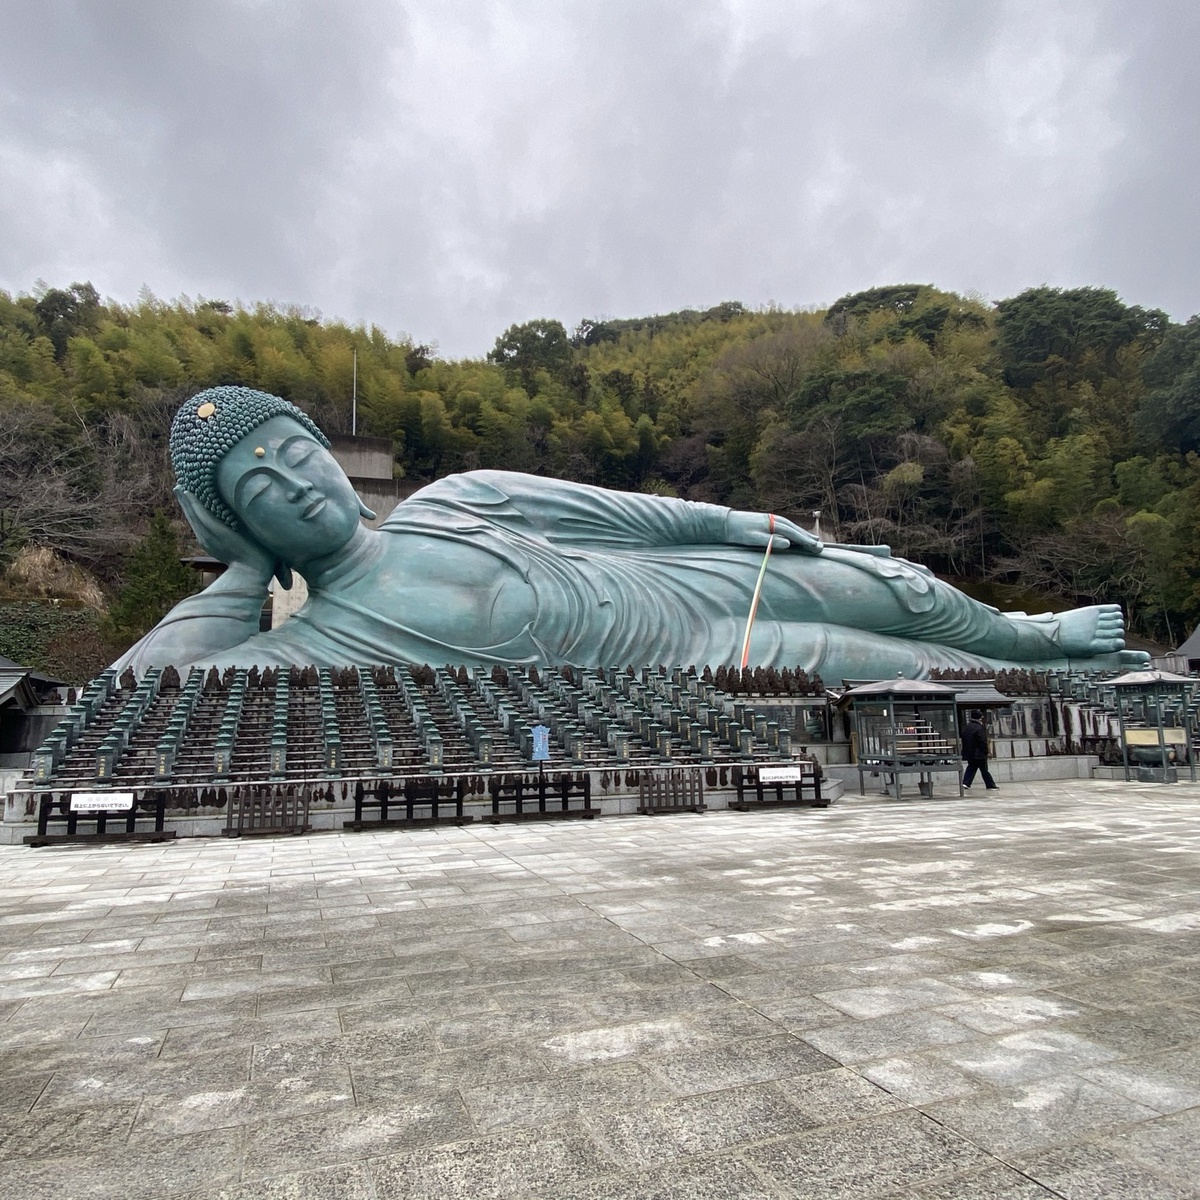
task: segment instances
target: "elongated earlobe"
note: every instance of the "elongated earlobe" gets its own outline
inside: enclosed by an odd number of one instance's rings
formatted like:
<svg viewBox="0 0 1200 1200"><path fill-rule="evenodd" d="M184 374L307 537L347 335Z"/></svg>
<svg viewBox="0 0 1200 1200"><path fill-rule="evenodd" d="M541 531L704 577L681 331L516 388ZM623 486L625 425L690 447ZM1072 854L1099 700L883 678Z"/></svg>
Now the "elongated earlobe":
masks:
<svg viewBox="0 0 1200 1200"><path fill-rule="evenodd" d="M370 509L359 498L358 505L360 516L367 520L374 520L376 517L376 513Z"/></svg>
<svg viewBox="0 0 1200 1200"><path fill-rule="evenodd" d="M280 585L285 589L290 589L293 585L293 575L291 569L287 564L281 562L276 564L274 574Z"/></svg>

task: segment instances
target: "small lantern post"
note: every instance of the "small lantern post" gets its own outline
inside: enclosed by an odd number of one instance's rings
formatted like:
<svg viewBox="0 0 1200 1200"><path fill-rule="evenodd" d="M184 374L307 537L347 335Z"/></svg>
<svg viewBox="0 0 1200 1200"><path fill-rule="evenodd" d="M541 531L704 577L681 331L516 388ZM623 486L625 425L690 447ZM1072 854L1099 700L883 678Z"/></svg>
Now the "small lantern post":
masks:
<svg viewBox="0 0 1200 1200"><path fill-rule="evenodd" d="M1200 679L1153 669L1126 673L1107 682L1115 697L1119 721L1125 780L1132 781L1131 764L1140 770L1148 768L1158 772L1159 781L1169 782L1172 755L1177 765L1186 756L1191 781L1197 781L1194 747L1194 721L1193 706L1200 691ZM1138 761L1139 757L1152 757L1157 760L1157 768Z"/></svg>
<svg viewBox="0 0 1200 1200"><path fill-rule="evenodd" d="M839 705L850 705L854 714L856 754L861 794L865 794L865 773L869 771L893 778L897 799L901 796L903 774L917 774L919 791L931 795L934 773L953 773L962 796L962 767L955 687L942 683L898 678L853 686L842 695Z"/></svg>

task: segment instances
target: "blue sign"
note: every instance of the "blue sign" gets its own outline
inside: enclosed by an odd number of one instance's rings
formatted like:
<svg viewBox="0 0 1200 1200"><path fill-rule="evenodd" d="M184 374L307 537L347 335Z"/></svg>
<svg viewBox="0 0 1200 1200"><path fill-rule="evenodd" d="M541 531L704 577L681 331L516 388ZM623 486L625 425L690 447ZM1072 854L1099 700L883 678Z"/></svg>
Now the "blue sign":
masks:
<svg viewBox="0 0 1200 1200"><path fill-rule="evenodd" d="M541 724L532 727L532 760L536 762L544 762L550 760L550 747L549 743L550 731L549 727Z"/></svg>

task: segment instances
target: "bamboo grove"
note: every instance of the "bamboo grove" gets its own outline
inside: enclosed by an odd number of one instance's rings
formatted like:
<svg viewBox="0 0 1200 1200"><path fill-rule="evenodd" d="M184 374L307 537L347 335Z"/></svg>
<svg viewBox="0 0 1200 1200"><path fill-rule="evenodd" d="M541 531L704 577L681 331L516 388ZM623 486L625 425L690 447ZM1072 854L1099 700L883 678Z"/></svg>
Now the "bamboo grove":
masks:
<svg viewBox="0 0 1200 1200"><path fill-rule="evenodd" d="M396 475L407 488L460 469L501 468L777 512L808 523L819 510L823 534L843 541L882 543L983 594L1029 593L1052 605L1115 599L1125 604L1133 630L1166 643L1181 641L1200 616L1200 319L1174 324L1162 312L1127 305L1111 290L1034 288L993 305L919 284L884 287L844 297L823 311L751 310L735 302L647 318L583 320L573 331L551 318L514 325L478 360L448 361L412 339L290 308L144 296L133 306L103 301L89 283L13 296L0 291L0 571L33 547L50 550L118 598L144 568L147 538L165 536L155 512L175 514L165 445L172 413L188 393L215 383L242 382L296 401L330 432L349 432L356 360L359 432L393 441Z"/></svg>

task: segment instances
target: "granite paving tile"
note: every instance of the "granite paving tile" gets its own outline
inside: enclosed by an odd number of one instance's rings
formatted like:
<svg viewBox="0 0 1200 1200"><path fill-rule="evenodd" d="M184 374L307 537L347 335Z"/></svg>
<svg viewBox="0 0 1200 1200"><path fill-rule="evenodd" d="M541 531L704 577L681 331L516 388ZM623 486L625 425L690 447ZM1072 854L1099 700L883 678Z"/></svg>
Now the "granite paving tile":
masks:
<svg viewBox="0 0 1200 1200"><path fill-rule="evenodd" d="M991 962L987 967L963 970L961 961L955 969L940 976L942 981L969 991L1013 993L1037 992L1061 984L1064 979L1063 971L1037 962L1023 961L1014 963Z"/></svg>
<svg viewBox="0 0 1200 1200"><path fill-rule="evenodd" d="M810 1044L842 1064L853 1064L903 1054L936 1046L946 1046L978 1038L978 1034L953 1020L932 1012L913 1011L873 1019L855 1021L804 1031L803 1036Z"/></svg>
<svg viewBox="0 0 1200 1200"><path fill-rule="evenodd" d="M906 1102L848 1068L835 1068L829 1070L777 1080L773 1085L788 1101L799 1109L817 1126L861 1119L904 1107Z"/></svg>
<svg viewBox="0 0 1200 1200"><path fill-rule="evenodd" d="M630 1111L608 1113L592 1124L592 1135L607 1155L626 1169L643 1170L691 1155L718 1152L813 1128L817 1122L768 1084L709 1093L671 1103L643 1106Z"/></svg>
<svg viewBox="0 0 1200 1200"><path fill-rule="evenodd" d="M745 1001L767 1018L794 1031L815 1029L845 1022L845 1014L813 996L795 996L776 1000L759 1000Z"/></svg>
<svg viewBox="0 0 1200 1200"><path fill-rule="evenodd" d="M642 989L620 970L598 971L584 970L577 974L550 976L531 982L510 983L451 994L439 993L437 1006L474 994L491 996L503 1007L516 1011L530 1004L555 997L573 999L584 997L597 1002L610 995L625 993L641 993Z"/></svg>
<svg viewBox="0 0 1200 1200"><path fill-rule="evenodd" d="M28 1112L41 1095L52 1077L51 1073L40 1073L20 1072L20 1073L0 1075L0 1113L17 1112ZM12 1064L6 1058L4 1065L9 1068Z"/></svg>
<svg viewBox="0 0 1200 1200"><path fill-rule="evenodd" d="M905 977L913 973L924 974L921 963L905 961L911 956L887 954L891 947L884 938L877 936L866 938L828 938L823 935L813 939L795 939L788 936L768 934L762 945L746 947L744 951L754 962L787 969L844 966L852 979L876 975L882 979L895 976ZM921 956L928 968L943 969L950 961L934 960Z"/></svg>
<svg viewBox="0 0 1200 1200"><path fill-rule="evenodd" d="M177 981L159 985L109 989L98 991L82 991L73 995L39 997L27 999L6 1024L12 1026L30 1023L40 1017L61 1018L68 1015L83 1014L97 1019L137 1011L152 1011L156 1008L179 1005L183 985Z"/></svg>
<svg viewBox="0 0 1200 1200"><path fill-rule="evenodd" d="M367 1164L352 1163L313 1171L297 1172L190 1193L181 1200L374 1200L374 1193Z"/></svg>
<svg viewBox="0 0 1200 1200"><path fill-rule="evenodd" d="M378 1200L480 1200L545 1192L558 1195L569 1186L610 1169L612 1165L583 1131L567 1122L550 1129L516 1130L446 1146L372 1159L371 1168Z"/></svg>
<svg viewBox="0 0 1200 1200"><path fill-rule="evenodd" d="M91 1104L105 1104L118 1100L135 1100L144 1096L178 1097L202 1091L236 1088L250 1079L250 1047L231 1047L177 1059L135 1059L104 1064L76 1064L58 1070L38 1100L38 1111ZM48 1122L56 1119L53 1112L46 1112Z"/></svg>
<svg viewBox="0 0 1200 1200"><path fill-rule="evenodd" d="M748 1005L738 1003L699 1008L686 1013L688 1023L705 1035L719 1040L750 1038L758 1038L792 1032L780 1023L775 1022Z"/></svg>
<svg viewBox="0 0 1200 1200"><path fill-rule="evenodd" d="M427 1018L431 1021L439 1019L451 1019L458 1016L469 1017L490 1013L495 1014L503 1011L498 998L483 989L473 989L458 993L453 993L440 996L435 1006L411 997L403 997L360 1004L345 1004L335 1008L301 1010L310 1017L319 1012L336 1013L344 1032L350 1033L365 1029L410 1024L414 1017ZM270 1016L264 1014L263 1020L277 1019L283 1024L300 1015L294 1011Z"/></svg>
<svg viewBox="0 0 1200 1200"><path fill-rule="evenodd" d="M1200 1042L1188 1046L1138 1058L1130 1058L1079 1071L1080 1076L1163 1113L1169 1113L1200 1106Z"/></svg>
<svg viewBox="0 0 1200 1200"><path fill-rule="evenodd" d="M502 984L534 983L548 977L572 977L584 972L608 969L619 971L632 967L662 961L650 947L640 945L630 949L587 954L581 958L571 954L561 953L521 957L501 957L490 963L463 968L417 973L405 977L414 995L427 996L458 988Z"/></svg>
<svg viewBox="0 0 1200 1200"><path fill-rule="evenodd" d="M329 971L325 968L311 968L305 971L264 971L256 968L248 970L210 972L203 978L192 978L185 982L181 999L185 1002L201 1000L222 1000L237 996L265 991L300 988L310 986L319 987L329 982Z"/></svg>
<svg viewBox="0 0 1200 1200"><path fill-rule="evenodd" d="M427 1056L438 1052L433 1038L424 1022L414 1018L407 1024L322 1038L310 1038L255 1045L253 1052L253 1072L255 1078L290 1077L299 1074L310 1074L330 1066L345 1066L393 1061L418 1055Z"/></svg>
<svg viewBox="0 0 1200 1200"><path fill-rule="evenodd" d="M9 950L3 957L4 962L56 961L70 958L105 958L135 951L141 942L141 937L125 937L87 943L62 943L45 946Z"/></svg>
<svg viewBox="0 0 1200 1200"><path fill-rule="evenodd" d="M786 1034L769 1038L749 1039L695 1051L673 1053L645 1060L646 1067L680 1095L712 1092L738 1086L827 1070L838 1065L801 1039Z"/></svg>
<svg viewBox="0 0 1200 1200"><path fill-rule="evenodd" d="M563 1032L541 1041L538 1047L548 1067L563 1069L645 1055L675 1054L712 1043L713 1038L680 1017L669 1016L657 1019L629 1022L617 1025L594 1027L573 1032Z"/></svg>
<svg viewBox="0 0 1200 1200"><path fill-rule="evenodd" d="M302 926L298 926L296 921L273 923L256 934L242 939L232 938L226 933L206 927L202 934L192 933L193 944L198 946L197 959L232 956L290 949L302 949L323 946L333 936L320 921L318 915L310 909ZM151 933L156 936L179 935L183 933L173 925L158 924ZM345 935L350 938L367 940L384 935L378 930L368 930ZM150 934L141 942L141 948L146 948Z"/></svg>
<svg viewBox="0 0 1200 1200"><path fill-rule="evenodd" d="M687 970L695 976L710 980L718 980L757 973L761 969L748 959L733 954L720 957L688 960L684 965Z"/></svg>
<svg viewBox="0 0 1200 1200"><path fill-rule="evenodd" d="M716 983L732 996L750 1003L765 1001L777 1001L794 997L811 995L828 990L852 987L861 980L842 965L821 965L803 969L780 971L763 970L751 975L724 977Z"/></svg>
<svg viewBox="0 0 1200 1200"><path fill-rule="evenodd" d="M782 1194L745 1164L730 1156L702 1161L692 1161L654 1170L617 1175L607 1175L564 1189L538 1193L537 1200L629 1200L632 1196L642 1200L779 1200Z"/></svg>
<svg viewBox="0 0 1200 1200"><path fill-rule="evenodd" d="M221 1047L271 1044L276 1042L337 1037L342 1031L336 1009L317 1009L258 1020L247 1019L218 1024L176 1027L167 1031L159 1057L167 1059L207 1052Z"/></svg>
<svg viewBox="0 0 1200 1200"><path fill-rule="evenodd" d="M390 936L385 936L351 948L341 945L329 946L322 943L309 946L275 948L264 950L261 956L262 970L283 971L295 968L306 969L317 967L331 968L352 962L363 961L369 956L374 959L390 956L394 947Z"/></svg>
<svg viewBox="0 0 1200 1200"><path fill-rule="evenodd" d="M364 979L411 975L442 969L457 962L465 968L468 964L463 957L445 949L415 954L394 954L390 956L352 961L343 960L332 965L332 981L339 983Z"/></svg>
<svg viewBox="0 0 1200 1200"><path fill-rule="evenodd" d="M254 994L225 999L218 1005L203 1001L145 1006L127 997L130 993L119 993L120 1005L114 1004L95 1012L88 1020L86 1030L89 1036L135 1034L148 1028L172 1028L189 1026L222 1024L239 1018L249 1020L255 1016L257 1006Z"/></svg>
<svg viewBox="0 0 1200 1200"><path fill-rule="evenodd" d="M1119 1056L1136 1056L1200 1040L1200 1011L1185 1005L1150 1005L1130 1014L1091 1010L1087 1015L1067 1021L1062 1027L1086 1039L1111 1049Z"/></svg>
<svg viewBox="0 0 1200 1200"><path fill-rule="evenodd" d="M527 1037L535 1038L551 1036L558 1032L593 1028L599 1023L591 1005L583 1002L552 999L541 1003L533 1002L514 1011L487 1011L439 1020L436 1012L431 1015L430 1025L433 1036L443 1050L457 1049L475 1045L485 1045Z"/></svg>
<svg viewBox="0 0 1200 1200"><path fill-rule="evenodd" d="M0 1196L21 1200L153 1200L237 1181L242 1161L242 1130L227 1129L179 1138L163 1138L144 1144L106 1145L103 1141L80 1147L80 1152L70 1156L0 1157Z"/></svg>
<svg viewBox="0 0 1200 1200"><path fill-rule="evenodd" d="M1049 1150L1016 1159L1016 1164L1025 1175L1043 1184L1065 1200L1193 1200L1199 1193L1196 1188L1158 1173L1146 1166L1122 1157L1105 1140Z"/></svg>
<svg viewBox="0 0 1200 1200"><path fill-rule="evenodd" d="M960 964L952 955L933 953L926 950L890 954L859 961L846 962L847 969L860 980L863 986L878 986L892 984L902 984L917 979L927 979L936 976L947 986L962 986L944 978L948 973L956 971Z"/></svg>
<svg viewBox="0 0 1200 1200"><path fill-rule="evenodd" d="M118 971L111 970L91 973L81 973L61 976L55 975L11 980L0 982L0 1002L46 996L70 995L85 991L104 991L112 987L118 976Z"/></svg>
<svg viewBox="0 0 1200 1200"><path fill-rule="evenodd" d="M1094 1008L1136 1014L1149 1005L1175 999L1188 999L1196 990L1187 985L1171 984L1161 979L1151 979L1142 975L1109 975L1101 972L1100 978L1090 978L1058 984L1053 990L1068 1000L1080 1002Z"/></svg>
<svg viewBox="0 0 1200 1200"><path fill-rule="evenodd" d="M1059 1191L1052 1191L1010 1167L997 1165L911 1190L888 1194L896 1200L1063 1200Z"/></svg>
<svg viewBox="0 0 1200 1200"><path fill-rule="evenodd" d="M808 1134L780 1140L746 1150L742 1157L768 1178L806 1200L849 1200L853 1197L873 1197L990 1163L986 1154L971 1142L915 1112L905 1111L844 1125L826 1126Z"/></svg>
<svg viewBox="0 0 1200 1200"><path fill-rule="evenodd" d="M1018 994L996 993L978 999L938 1007L937 1012L983 1034L999 1034L1013 1032L1030 1027L1038 1027L1049 1023L1058 1024L1095 1011L1082 1004L1069 1002L1050 994Z"/></svg>
<svg viewBox="0 0 1200 1200"><path fill-rule="evenodd" d="M1177 944L1169 947L1163 947L1165 954L1170 954L1170 964L1157 974L1177 980L1200 981L1200 947L1186 949L1180 948ZM1186 957L1190 953L1193 957Z"/></svg>
<svg viewBox="0 0 1200 1200"><path fill-rule="evenodd" d="M66 956L54 966L54 975L62 975L114 970L121 972L115 986L143 986L163 978L163 974L128 977L130 972L147 972L152 968L182 968L195 961L197 950L194 946L156 950L144 949L87 957Z"/></svg>
<svg viewBox="0 0 1200 1200"><path fill-rule="evenodd" d="M817 998L849 1015L860 1018L876 1018L914 1010L925 1009L971 1000L970 993L932 979L917 979L901 984L847 988L818 993Z"/></svg>
<svg viewBox="0 0 1200 1200"><path fill-rule="evenodd" d="M1007 1086L1103 1063L1116 1057L1115 1052L1066 1030L1041 1029L993 1038L983 1038L961 1045L943 1047L937 1051L938 1056L966 1073L998 1086Z"/></svg>
<svg viewBox="0 0 1200 1200"><path fill-rule="evenodd" d="M735 1006L737 1002L719 987L703 982L695 981L687 985L662 986L634 991L615 992L589 999L588 1006L597 1017L616 1023L642 1019L651 1019L672 1014L703 1009L713 1006Z"/></svg>
<svg viewBox="0 0 1200 1200"><path fill-rule="evenodd" d="M235 1126L355 1103L348 1069L331 1067L309 1075L253 1080L235 1087L197 1091L178 1095L149 1095L144 1099L138 1112L132 1135L136 1139L145 1140Z"/></svg>
<svg viewBox="0 0 1200 1200"><path fill-rule="evenodd" d="M65 964L52 959L43 961L5 964L0 964L0 981L5 981L46 977L52 974L66 974L74 972L60 970ZM91 973L99 970L118 969L120 963L114 964L111 959L97 962L97 960L84 960L83 973Z"/></svg>
<svg viewBox="0 0 1200 1200"><path fill-rule="evenodd" d="M245 1130L246 1153L243 1180L253 1180L340 1163L359 1162L371 1157L405 1152L423 1147L469 1139L478 1133L456 1087L399 1096L385 1106L363 1105L316 1110L287 1118L254 1123Z"/></svg>
<svg viewBox="0 0 1200 1200"><path fill-rule="evenodd" d="M686 966L672 961L665 961L641 967L633 968L623 973L640 988L649 988L670 987L678 985L694 985L698 983L698 975Z"/></svg>
<svg viewBox="0 0 1200 1200"><path fill-rule="evenodd" d="M907 1104L920 1105L978 1092L985 1086L982 1082L955 1069L932 1053L927 1052L907 1055L872 1063L859 1064L857 1070L866 1078Z"/></svg>
<svg viewBox="0 0 1200 1200"><path fill-rule="evenodd" d="M479 1130L488 1133L512 1126L535 1126L575 1116L591 1116L602 1120L608 1110L622 1110L673 1097L674 1093L661 1081L637 1063L619 1062L614 1064L556 1073L552 1076L480 1085L462 1090L462 1096Z"/></svg>
<svg viewBox="0 0 1200 1200"><path fill-rule="evenodd" d="M1089 949L1136 944L1141 941L1140 931L1120 924L1101 924L1061 930L1048 929L1039 935L1042 940L1058 947L1073 949Z"/></svg>
<svg viewBox="0 0 1200 1200"><path fill-rule="evenodd" d="M261 967L261 942L242 947L236 954L199 956L199 950L194 942L190 947L166 950L136 951L95 961L108 962L121 971L117 986L138 988L173 985L177 980L181 986L193 980L212 979L227 975L259 971ZM73 960L65 960L64 967L69 966ZM186 952L190 955L186 960L182 957Z"/></svg>
<svg viewBox="0 0 1200 1200"><path fill-rule="evenodd" d="M1150 1120L1159 1115L1156 1110L1133 1102L1118 1093L1070 1074L1056 1077L1037 1079L1018 1087L983 1092L926 1106L926 1111L940 1123L969 1137L973 1142L994 1153L1005 1155L1023 1154L1039 1148L1073 1141L1125 1123Z"/></svg>
<svg viewBox="0 0 1200 1200"><path fill-rule="evenodd" d="M49 1113L8 1113L0 1126L0 1161L12 1157L39 1158L78 1154L121 1147L127 1140L133 1120L138 1111L138 1103L133 1101L72 1108L58 1108Z"/></svg>
<svg viewBox="0 0 1200 1200"><path fill-rule="evenodd" d="M490 1082L515 1081L544 1077L548 1071L544 1058L528 1045L517 1043L511 1045L475 1048L429 1055L418 1054L401 1059L357 1065L352 1068L355 1096L358 1104L388 1104L415 1091L436 1090L456 1082L460 1087L467 1088Z"/></svg>
<svg viewBox="0 0 1200 1200"><path fill-rule="evenodd" d="M404 977L381 978L318 986L284 989L267 992L257 996L256 1015L262 1017L322 1008L333 1008L377 1002L409 999L414 993Z"/></svg>

